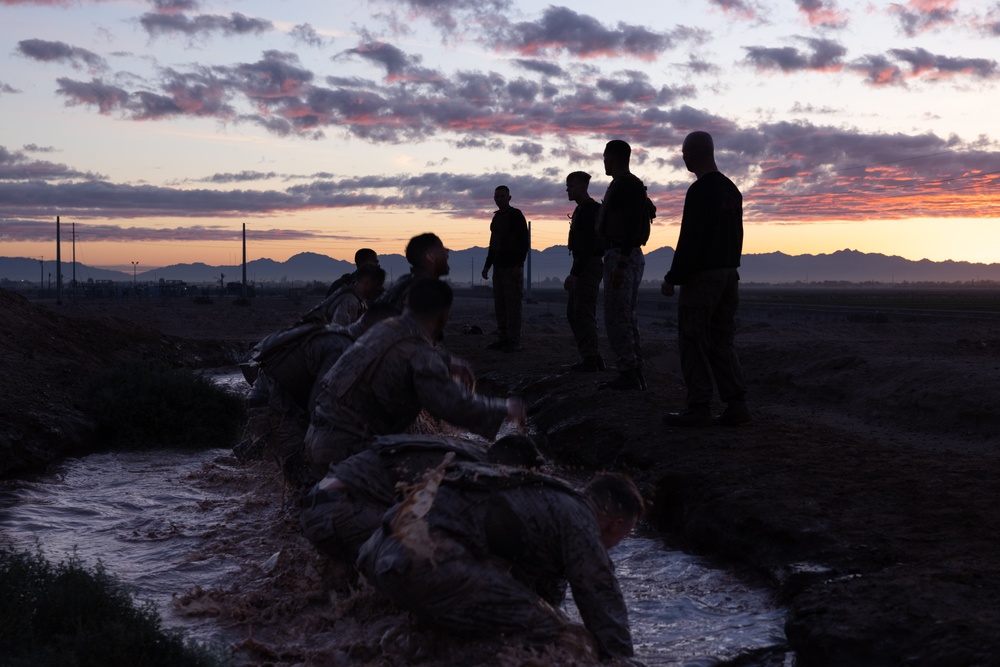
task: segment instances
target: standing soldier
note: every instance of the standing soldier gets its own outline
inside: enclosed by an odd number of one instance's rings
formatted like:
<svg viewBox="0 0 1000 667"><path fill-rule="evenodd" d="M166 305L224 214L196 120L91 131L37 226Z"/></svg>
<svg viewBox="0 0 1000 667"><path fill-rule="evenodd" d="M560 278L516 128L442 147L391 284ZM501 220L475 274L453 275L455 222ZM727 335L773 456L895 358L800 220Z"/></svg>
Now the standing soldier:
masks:
<svg viewBox="0 0 1000 667"><path fill-rule="evenodd" d="M714 156L714 143L710 133L700 131L690 133L683 142L682 155L685 165L696 177L686 194L679 236L671 268L664 278L660 291L666 296L673 296L675 284L681 287L678 305L679 348L682 372L687 390L687 408L683 412L666 414L663 422L673 426L709 426L712 422L709 403L713 394L713 376L721 399L728 405L718 418L719 423L733 426L749 422L751 418L745 399L747 387L734 343L736 327L735 316L738 306L738 286L743 238L742 215L742 194L734 183L718 170Z"/></svg>
<svg viewBox="0 0 1000 667"><path fill-rule="evenodd" d="M588 193L591 175L580 170L569 174L566 180L566 191L569 200L577 204L572 216L568 242L569 251L573 257L572 268L563 285L568 293L567 316L582 361L572 365L571 370L577 372L590 372L603 371L605 367L598 348L598 331L596 317L596 309L603 268L603 249L597 236L596 229L597 214L600 206Z"/></svg>
<svg viewBox="0 0 1000 667"><path fill-rule="evenodd" d="M516 352L521 350L520 340L524 274L523 266L529 250L529 235L525 218L520 210L510 206L511 197L509 189L505 184L495 188L494 200L498 208L491 222L489 248L482 274L484 280L489 279L489 268L494 268L493 289L495 312L498 329L498 341L488 345L488 349L501 349L506 352Z"/></svg>
<svg viewBox="0 0 1000 667"><path fill-rule="evenodd" d="M645 379L643 375L643 361L636 315L636 304L638 289L642 279L645 263L641 247L648 239L649 211L645 184L629 170L631 147L623 140L611 140L606 146L603 156L606 174L612 177L598 215L598 234L606 249L604 257L603 280L605 295L605 325L607 337L616 357L615 364L619 374L618 378L602 384L601 388L625 390L645 389Z"/></svg>

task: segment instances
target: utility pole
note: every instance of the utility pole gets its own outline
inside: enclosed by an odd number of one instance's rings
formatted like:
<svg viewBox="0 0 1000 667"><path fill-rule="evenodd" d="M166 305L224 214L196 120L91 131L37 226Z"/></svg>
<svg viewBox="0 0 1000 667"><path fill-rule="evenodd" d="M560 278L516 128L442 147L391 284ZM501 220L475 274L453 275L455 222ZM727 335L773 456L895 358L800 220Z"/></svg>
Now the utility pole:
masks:
<svg viewBox="0 0 1000 667"><path fill-rule="evenodd" d="M57 284L56 288L57 302L56 300L57 305L61 305L62 301L62 285L61 262L61 250L60 227L60 217L57 215L56 226L56 241L57 245L56 260L56 276Z"/></svg>
<svg viewBox="0 0 1000 667"><path fill-rule="evenodd" d="M45 287L44 264L44 256L40 256L39 259L41 273L40 278L40 294L44 294Z"/></svg>
<svg viewBox="0 0 1000 667"><path fill-rule="evenodd" d="M133 271L133 295L137 295L136 272L136 268L138 264L138 261L132 261Z"/></svg>
<svg viewBox="0 0 1000 667"><path fill-rule="evenodd" d="M527 272L526 276L527 280L527 288L525 296L525 300L530 303L532 298L531 289L532 282L531 247L531 231L532 221L527 221L529 245L527 256Z"/></svg>
<svg viewBox="0 0 1000 667"><path fill-rule="evenodd" d="M76 267L75 244L76 235L75 232L75 220L72 224L72 279L71 285L72 287L72 296L75 303L76 289L77 285L75 271Z"/></svg>
<svg viewBox="0 0 1000 667"><path fill-rule="evenodd" d="M242 290L241 297L245 302L247 299L247 288L246 265L247 261L246 248L246 226L243 222L242 229Z"/></svg>

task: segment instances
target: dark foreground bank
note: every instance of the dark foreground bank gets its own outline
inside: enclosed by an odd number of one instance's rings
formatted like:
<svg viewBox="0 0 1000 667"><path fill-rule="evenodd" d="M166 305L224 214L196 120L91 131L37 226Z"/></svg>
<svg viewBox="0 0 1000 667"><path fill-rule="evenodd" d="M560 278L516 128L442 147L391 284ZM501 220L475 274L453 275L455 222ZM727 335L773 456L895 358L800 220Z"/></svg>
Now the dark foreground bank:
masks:
<svg viewBox="0 0 1000 667"><path fill-rule="evenodd" d="M644 321L648 392L613 394L596 390L598 375L566 373L564 367L575 360L568 331L557 306L528 307L523 353L506 354L485 350L491 328L488 303L470 300L457 303L445 345L474 364L482 390L521 393L529 401L531 421L548 456L570 466L628 471L655 504L650 520L673 545L752 567L769 578L789 607L788 638L800 665L1000 665L1000 601L998 456L1000 329L985 323L757 323L740 331L738 342L752 391L754 421L745 427L686 431L662 427L659 416L684 402L676 361L675 331L664 322ZM107 304L49 310L0 292L0 357L7 372L0 380L0 391L12 398L0 407L0 469L8 475L87 448L94 428L75 407L80 378L113 359L154 356L174 365L217 366L237 361L253 341L295 318L296 308L288 303L146 306L117 311ZM487 337L462 334L472 323L487 331Z"/></svg>

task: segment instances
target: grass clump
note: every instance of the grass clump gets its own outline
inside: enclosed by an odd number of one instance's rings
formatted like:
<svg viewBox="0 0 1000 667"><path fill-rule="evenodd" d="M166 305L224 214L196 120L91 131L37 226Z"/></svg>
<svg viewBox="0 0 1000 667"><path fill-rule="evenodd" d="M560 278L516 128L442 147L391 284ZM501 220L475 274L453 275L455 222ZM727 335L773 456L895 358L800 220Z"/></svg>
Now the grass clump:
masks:
<svg viewBox="0 0 1000 667"><path fill-rule="evenodd" d="M161 363L123 362L98 373L85 383L82 407L98 424L98 439L112 448L123 449L166 447L194 448L213 447L230 447L238 440L246 420L244 400L192 371L171 368Z"/></svg>
<svg viewBox="0 0 1000 667"><path fill-rule="evenodd" d="M208 648L186 640L180 633L162 629L159 617L151 603L138 606L124 584L106 573L99 564L94 570L85 569L76 559L53 565L40 553L18 552L0 547L0 665L8 667L105 667L116 665L135 667L217 667L230 663L219 648Z"/></svg>

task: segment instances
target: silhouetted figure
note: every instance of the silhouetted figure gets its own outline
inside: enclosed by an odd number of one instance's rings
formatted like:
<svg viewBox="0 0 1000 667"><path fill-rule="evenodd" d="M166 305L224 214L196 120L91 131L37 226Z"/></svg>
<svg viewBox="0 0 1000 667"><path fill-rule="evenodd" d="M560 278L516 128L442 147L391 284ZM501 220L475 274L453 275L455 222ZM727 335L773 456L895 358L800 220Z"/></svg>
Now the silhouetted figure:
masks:
<svg viewBox="0 0 1000 667"><path fill-rule="evenodd" d="M482 273L483 280L489 279L489 270L493 267L493 292L495 313L498 329L498 341L488 345L488 349L501 349L507 352L518 352L521 348L522 305L524 284L524 264L530 245L527 223L523 214L519 209L510 206L511 197L509 187L502 185L495 189L494 200L498 208L491 221L489 248Z"/></svg>
<svg viewBox="0 0 1000 667"><path fill-rule="evenodd" d="M742 216L742 195L736 185L719 171L714 158L714 143L710 133L700 131L690 133L683 142L682 154L685 165L698 178L687 190L678 242L671 267L660 289L665 296L673 296L675 285L681 286L678 301L679 348L682 372L687 390L687 409L679 413L669 413L664 418L665 424L677 426L706 426L713 423L709 404L713 394L713 375L721 398L727 405L717 422L726 425L738 425L751 420L745 399L746 384L734 343L736 327L735 317L739 302L738 286L743 237Z"/></svg>
<svg viewBox="0 0 1000 667"><path fill-rule="evenodd" d="M606 174L612 177L598 214L598 234L606 249L604 256L603 277L605 308L605 327L609 343L616 356L615 364L620 376L600 387L623 390L644 389L643 359L636 315L637 295L644 271L645 261L641 247L648 239L649 212L645 184L629 171L631 147L623 140L613 140L607 143L603 156Z"/></svg>
<svg viewBox="0 0 1000 667"><path fill-rule="evenodd" d="M569 253L574 257L570 275L565 279L564 287L568 293L567 316L582 361L572 365L571 370L578 372L590 372L603 371L605 367L598 346L598 330L596 316L597 301L603 273L603 248L596 232L597 217L600 206L588 193L591 175L582 171L569 173L566 180L567 198L577 204L572 216L568 240Z"/></svg>

